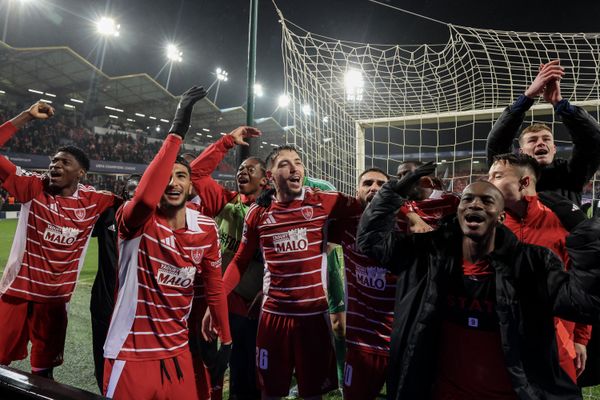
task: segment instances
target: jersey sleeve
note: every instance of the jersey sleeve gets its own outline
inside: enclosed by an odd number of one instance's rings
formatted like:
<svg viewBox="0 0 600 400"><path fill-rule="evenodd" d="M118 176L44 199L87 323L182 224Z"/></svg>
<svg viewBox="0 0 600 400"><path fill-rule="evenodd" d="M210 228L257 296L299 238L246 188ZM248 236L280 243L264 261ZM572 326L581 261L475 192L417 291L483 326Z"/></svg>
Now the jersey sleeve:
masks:
<svg viewBox="0 0 600 400"><path fill-rule="evenodd" d="M17 132L17 128L9 121L6 122L0 126L0 146L2 146L11 139L13 135Z"/></svg>
<svg viewBox="0 0 600 400"><path fill-rule="evenodd" d="M590 325L581 324L577 323L574 329L574 342L586 346L591 338L592 332L592 326Z"/></svg>
<svg viewBox="0 0 600 400"><path fill-rule="evenodd" d="M350 196L344 194L340 192L336 192L335 202L331 211L330 216L331 219L340 220L344 220L355 217L363 212L363 207L361 203L357 198Z"/></svg>
<svg viewBox="0 0 600 400"><path fill-rule="evenodd" d="M31 200L37 195L43 191L44 187L43 177L37 174L29 173L19 167L16 166L5 157L0 155L0 180L3 182L2 187L15 197L18 202L25 203Z"/></svg>
<svg viewBox="0 0 600 400"><path fill-rule="evenodd" d="M204 208L203 211L207 216L214 217L220 213L224 206L236 196L237 192L230 191L218 184L211 176L227 153L235 144L231 136L226 135L216 142L207 147L190 165L192 172L192 181L195 191L201 199Z"/></svg>
<svg viewBox="0 0 600 400"><path fill-rule="evenodd" d="M228 343L232 341L230 332L228 315L227 300L221 275L221 256L216 224L214 228L210 230L207 239L211 245L204 254L201 266L201 276L203 280L207 302L214 324L217 328L220 338L223 343Z"/></svg>
<svg viewBox="0 0 600 400"><path fill-rule="evenodd" d="M168 135L159 151L144 173L136 190L132 200L125 203L119 210L117 214L117 220L119 232L122 237L134 237L139 229L144 225L153 214L168 183L172 173L172 168L177 156L182 139L175 135Z"/></svg>
<svg viewBox="0 0 600 400"><path fill-rule="evenodd" d="M239 283L241 278L253 257L259 244L258 232L257 228L259 220L259 216L261 208L255 204L249 210L245 218L241 241L236 253L227 267L223 278L225 289L228 296Z"/></svg>

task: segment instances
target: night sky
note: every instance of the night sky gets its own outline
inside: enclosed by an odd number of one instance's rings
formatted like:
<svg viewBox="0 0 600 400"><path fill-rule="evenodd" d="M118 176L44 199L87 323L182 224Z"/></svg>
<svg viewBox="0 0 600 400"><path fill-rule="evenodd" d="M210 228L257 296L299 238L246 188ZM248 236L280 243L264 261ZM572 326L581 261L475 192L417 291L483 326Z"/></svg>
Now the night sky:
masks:
<svg viewBox="0 0 600 400"><path fill-rule="evenodd" d="M199 83L209 86L215 79L213 73L218 66L229 71L230 80L221 86L217 103L222 108L244 105L245 95L249 0L124 0L120 1L48 0L32 0L21 6L21 0L0 0L0 25L3 29L8 7L10 3L6 40L9 45L18 47L67 45L98 66L100 45L93 22L99 15L111 15L121 24L121 36L108 44L102 70L112 76L144 72L155 78L166 62L165 47L167 42L176 42L184 53L184 62L173 67L169 90L178 95L191 85ZM276 0L287 19L311 32L340 39L360 42L405 44L444 43L448 40L448 27L363 0ZM600 2L593 0L567 2L559 1L505 0L501 1L433 0L381 0L389 4L453 24L504 30L560 32L600 32ZM271 0L260 0L259 17L257 79L264 87L265 96L257 100L257 117L270 116L283 87L283 75L281 55L281 32L276 12ZM166 84L168 67L156 78L162 85ZM579 7L564 8L573 3ZM214 91L208 96L214 99Z"/></svg>

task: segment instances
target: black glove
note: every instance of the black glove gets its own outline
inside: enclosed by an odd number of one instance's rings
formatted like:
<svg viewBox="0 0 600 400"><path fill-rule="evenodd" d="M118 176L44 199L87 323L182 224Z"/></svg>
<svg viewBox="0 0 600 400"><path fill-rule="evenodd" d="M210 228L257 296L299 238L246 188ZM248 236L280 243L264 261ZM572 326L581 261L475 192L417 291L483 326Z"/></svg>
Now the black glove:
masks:
<svg viewBox="0 0 600 400"><path fill-rule="evenodd" d="M231 352L232 344L222 344L217 352L212 365L207 365L209 372L211 383L212 388L222 385L223 378L228 365Z"/></svg>
<svg viewBox="0 0 600 400"><path fill-rule="evenodd" d="M272 201L272 196L276 193L275 189L264 189L259 195L256 199L256 204L257 204L262 207L266 208L270 206Z"/></svg>
<svg viewBox="0 0 600 400"><path fill-rule="evenodd" d="M184 138L189 128L194 104L206 96L208 92L202 87L194 86L182 94L173 118L172 124L168 133L175 133Z"/></svg>
<svg viewBox="0 0 600 400"><path fill-rule="evenodd" d="M406 198L415 184L421 179L419 178L430 175L434 173L437 165L433 162L428 162L418 167L413 171L408 173L398 180L396 179L391 179L389 182L390 187L397 193L401 196Z"/></svg>

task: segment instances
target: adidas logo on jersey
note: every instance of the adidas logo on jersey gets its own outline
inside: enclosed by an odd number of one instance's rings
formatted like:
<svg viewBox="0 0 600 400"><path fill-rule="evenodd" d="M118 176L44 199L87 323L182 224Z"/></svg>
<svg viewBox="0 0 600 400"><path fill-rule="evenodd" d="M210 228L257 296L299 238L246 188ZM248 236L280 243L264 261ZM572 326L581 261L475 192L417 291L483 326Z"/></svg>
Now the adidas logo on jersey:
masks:
<svg viewBox="0 0 600 400"><path fill-rule="evenodd" d="M49 224L46 228L44 232L44 240L57 244L68 246L73 244L77 239L77 237L81 231L81 230L75 228L63 227L52 224Z"/></svg>
<svg viewBox="0 0 600 400"><path fill-rule="evenodd" d="M192 285L196 271L196 267L187 267L179 268L163 264L162 264L158 270L157 279L159 284L167 286L176 287L186 288Z"/></svg>
<svg viewBox="0 0 600 400"><path fill-rule="evenodd" d="M160 240L161 243L166 246L171 248L175 248L175 238L174 236L170 236Z"/></svg>
<svg viewBox="0 0 600 400"><path fill-rule="evenodd" d="M307 250L308 247L307 230L306 228L300 228L296 229L293 229L281 234L273 235L273 243L276 253L298 252Z"/></svg>
<svg viewBox="0 0 600 400"><path fill-rule="evenodd" d="M365 287L382 291L384 290L386 285L386 281L385 277L386 271L384 268L376 267L368 267L356 266L356 279L358 283Z"/></svg>
<svg viewBox="0 0 600 400"><path fill-rule="evenodd" d="M276 222L276 221L272 214L269 214L265 219L262 224L263 225L275 224Z"/></svg>

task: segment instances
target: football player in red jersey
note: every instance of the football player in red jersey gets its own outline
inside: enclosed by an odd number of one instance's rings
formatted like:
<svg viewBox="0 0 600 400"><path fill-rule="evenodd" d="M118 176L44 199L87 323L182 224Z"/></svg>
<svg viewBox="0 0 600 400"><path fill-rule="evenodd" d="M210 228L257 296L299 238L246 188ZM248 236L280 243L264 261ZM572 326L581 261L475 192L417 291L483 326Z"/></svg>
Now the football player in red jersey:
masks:
<svg viewBox="0 0 600 400"><path fill-rule="evenodd" d="M117 399L145 398L162 399L198 399L191 354L188 343L189 338L187 321L194 296L194 278L198 272L203 279L206 300L216 320L222 342L219 359L222 370L226 367L231 341L227 316L227 305L221 277L221 259L217 230L214 221L200 213L197 205L186 202L192 191L190 167L177 153L190 124L191 114L195 103L207 95L202 87L193 87L182 95L169 135L160 150L143 175L132 199L117 212L119 235L119 291L104 349L105 371L104 395Z"/></svg>
<svg viewBox="0 0 600 400"><path fill-rule="evenodd" d="M93 187L79 184L90 166L89 159L81 149L73 146L63 146L52 157L48 172L42 175L29 173L16 166L5 157L0 157L0 178L4 188L22 204L12 248L0 285L0 364L8 364L13 361L23 359L27 356L27 344L31 341L31 365L33 373L52 378L54 367L62 364L67 321L67 305L74 290L94 224L102 212L115 203L116 198L112 193L96 191ZM0 145L4 143L29 121L48 119L54 115L54 109L41 101L0 127Z"/></svg>

